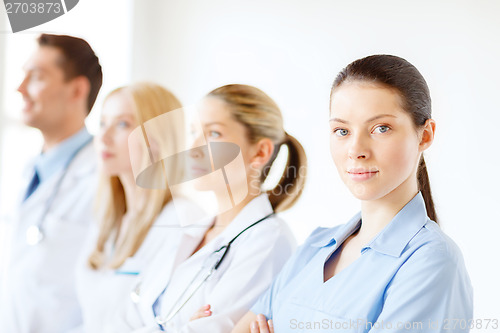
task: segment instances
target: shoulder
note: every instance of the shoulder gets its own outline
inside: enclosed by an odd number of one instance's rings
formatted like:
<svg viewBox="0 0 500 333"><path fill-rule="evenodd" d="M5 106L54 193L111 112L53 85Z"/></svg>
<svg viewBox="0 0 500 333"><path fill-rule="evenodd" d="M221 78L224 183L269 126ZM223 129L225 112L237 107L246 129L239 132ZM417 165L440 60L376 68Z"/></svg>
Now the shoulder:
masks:
<svg viewBox="0 0 500 333"><path fill-rule="evenodd" d="M394 283L398 283L408 284L414 288L418 285L426 285L436 293L440 294L458 290L463 299L469 299L472 292L471 282L466 268L462 252L453 240L445 234L435 222L429 220L413 238L408 244L401 256L400 261L400 266L394 278Z"/></svg>
<svg viewBox="0 0 500 333"><path fill-rule="evenodd" d="M473 288L460 250L453 240L445 234L435 222L429 220L413 238L409 243L401 255L398 267L387 288L387 295L392 295L396 303L409 298L416 298L422 304L427 304L438 316L438 310L449 314L451 318L463 318L472 312L473 294ZM456 310L459 316L455 315Z"/></svg>
<svg viewBox="0 0 500 333"><path fill-rule="evenodd" d="M93 176L97 169L97 153L93 144L90 142L80 151L78 153L75 157L73 162L70 166L70 169L75 177L84 177L89 175Z"/></svg>
<svg viewBox="0 0 500 333"><path fill-rule="evenodd" d="M461 251L455 242L448 236L441 229L434 221L428 220L427 222L413 238L412 238L403 252L403 254L421 257L427 257L427 260L444 263L446 263L450 266L463 265L463 256Z"/></svg>
<svg viewBox="0 0 500 333"><path fill-rule="evenodd" d="M77 154L75 158L75 160L82 161L80 162L86 161L89 163L96 163L97 161L97 154L93 141L91 141L85 145Z"/></svg>
<svg viewBox="0 0 500 333"><path fill-rule="evenodd" d="M264 243L267 243L269 247L281 247L286 246L290 248L296 248L296 241L292 231L289 226L287 222L278 215L274 214L250 229L246 238L249 240L255 241L258 240Z"/></svg>

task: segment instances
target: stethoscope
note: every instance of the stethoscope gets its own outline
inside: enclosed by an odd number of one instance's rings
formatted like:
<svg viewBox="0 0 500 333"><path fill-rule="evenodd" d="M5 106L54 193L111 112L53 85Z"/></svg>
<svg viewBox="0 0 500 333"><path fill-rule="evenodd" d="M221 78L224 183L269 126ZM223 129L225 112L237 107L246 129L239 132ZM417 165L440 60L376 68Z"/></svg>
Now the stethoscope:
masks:
<svg viewBox="0 0 500 333"><path fill-rule="evenodd" d="M70 157L64 168L62 173L54 187L54 188L46 203L42 214L36 224L29 226L26 232L26 243L31 246L35 246L41 242L44 238L43 224L53 204L55 198L59 191L63 181L64 180L70 166L79 152L93 140L93 137L91 137L83 143Z"/></svg>
<svg viewBox="0 0 500 333"><path fill-rule="evenodd" d="M254 226L270 217L275 213L273 212L253 223L244 229L228 242L228 243L212 253L204 262L200 269L190 282L187 287L177 299L168 314L164 316L156 315L155 320L161 330L165 330L163 326L175 317L179 312L200 288L214 273L219 268L230 249L233 242L243 233ZM131 293L131 298L134 303L138 303L140 299L140 294L141 282L139 282ZM165 288L155 301L155 305L153 305L153 312L155 312L155 306L167 288ZM194 283L198 280L198 283Z"/></svg>

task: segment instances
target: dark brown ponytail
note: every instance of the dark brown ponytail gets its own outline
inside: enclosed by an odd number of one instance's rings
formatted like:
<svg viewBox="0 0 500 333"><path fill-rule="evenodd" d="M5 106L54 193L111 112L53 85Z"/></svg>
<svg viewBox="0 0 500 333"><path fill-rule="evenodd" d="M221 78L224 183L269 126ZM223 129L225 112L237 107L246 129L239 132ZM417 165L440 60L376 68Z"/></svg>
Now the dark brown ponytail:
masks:
<svg viewBox="0 0 500 333"><path fill-rule="evenodd" d="M402 102L402 108L410 115L416 128L424 126L427 120L431 118L431 99L429 89L425 80L416 67L404 59L390 55L373 55L354 61L341 71L337 76L333 84L330 99L335 90L344 83L357 81L378 84L382 86L395 89L400 95ZM437 222L437 218L431 193L427 171L424 160L422 155L419 165L417 175L418 185L424 199L429 218Z"/></svg>
<svg viewBox="0 0 500 333"><path fill-rule="evenodd" d="M417 177L419 189L421 191L426 207L428 217L432 220L438 223L438 220L433 201L431 192L429 179L426 166L425 161L423 156L421 156L417 172Z"/></svg>

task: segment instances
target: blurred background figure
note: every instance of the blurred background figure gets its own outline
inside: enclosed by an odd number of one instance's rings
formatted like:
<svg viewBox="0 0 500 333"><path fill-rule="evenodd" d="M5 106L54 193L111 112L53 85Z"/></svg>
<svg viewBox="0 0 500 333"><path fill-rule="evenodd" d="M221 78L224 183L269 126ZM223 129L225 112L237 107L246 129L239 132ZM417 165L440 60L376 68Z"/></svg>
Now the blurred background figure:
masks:
<svg viewBox="0 0 500 333"><path fill-rule="evenodd" d="M43 138L42 151L26 169L26 184L22 189L9 240L7 266L0 294L0 332L29 332L52 333L63 332L81 321L75 290L75 263L89 227L91 205L95 192L94 180L96 167L95 153L92 144L92 137L85 127L84 122L94 104L102 83L102 73L98 58L87 42L76 37L42 34L38 39L38 47L25 66L25 77L18 89L24 100L22 118L24 123L41 131Z"/></svg>
<svg viewBox="0 0 500 333"><path fill-rule="evenodd" d="M198 114L200 126L193 126L194 140L189 155L188 179L198 191L213 191L219 207L219 215L201 220L195 228L184 228L180 235L170 234L161 251L141 277L129 300L122 307L115 319L113 332L128 332L139 328L149 332L160 330L179 332L229 332L240 317L244 315L257 298L270 284L294 249L295 241L287 223L275 214L294 206L301 194L305 183L306 157L304 150L296 139L285 132L281 112L275 102L262 91L252 86L233 84L215 89L201 101ZM268 191L262 186L273 169L278 176L275 185ZM282 169L272 166L281 147L287 152L286 161L280 165ZM205 317L204 312L211 309L215 315Z"/></svg>
<svg viewBox="0 0 500 333"><path fill-rule="evenodd" d="M91 233L79 264L77 274L77 290L83 316L83 326L74 330L80 332L105 332L111 314L119 305L127 300L138 275L157 253L164 241L167 233L176 233L179 229L179 221L177 212L183 211L192 215L197 212L195 207L187 205L187 201L176 200L175 205L167 182L179 182L183 173L182 159L175 159L176 163L171 161L167 168L154 168L160 172L169 172L163 178L159 173L148 184L155 185L155 189L137 187L132 164L155 167L166 165L161 163L154 164L150 158L158 159L158 155L162 152L178 153L184 149L185 131L183 111L177 98L165 88L152 83L138 83L114 90L106 98L103 106L97 144L100 160L100 177L96 203L97 213L97 224ZM154 122L161 122L161 132L148 130ZM139 136L131 135L136 128ZM160 121L166 119L160 115L168 116L168 121ZM144 147L142 153L137 151Z"/></svg>

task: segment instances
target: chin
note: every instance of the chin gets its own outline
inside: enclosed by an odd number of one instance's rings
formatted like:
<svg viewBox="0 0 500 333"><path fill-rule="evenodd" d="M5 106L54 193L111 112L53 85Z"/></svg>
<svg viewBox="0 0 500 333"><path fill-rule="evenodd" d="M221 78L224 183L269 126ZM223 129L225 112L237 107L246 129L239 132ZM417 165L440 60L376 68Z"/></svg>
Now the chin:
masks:
<svg viewBox="0 0 500 333"><path fill-rule="evenodd" d="M360 200L365 201L375 200L379 198L379 196L373 188L367 184L359 183L351 183L347 185L349 189L349 190L353 195L356 199Z"/></svg>
<svg viewBox="0 0 500 333"><path fill-rule="evenodd" d="M211 186L210 182L207 181L199 178L197 178L193 180L192 184L193 188L197 191L201 191L201 192L205 191L209 191L213 189L213 186Z"/></svg>
<svg viewBox="0 0 500 333"><path fill-rule="evenodd" d="M33 119L32 115L29 113L23 113L22 121L24 125L35 128L39 128L37 125L36 119Z"/></svg>
<svg viewBox="0 0 500 333"><path fill-rule="evenodd" d="M119 174L118 170L115 168L108 166L104 163L102 163L101 166L101 172L105 175L111 177L118 176Z"/></svg>
<svg viewBox="0 0 500 333"><path fill-rule="evenodd" d="M201 179L197 178L199 179L194 180L192 184L193 184L193 188L197 191L204 192L208 191L216 193L222 192L225 193L227 192L227 188L225 184L226 183L215 182L209 181L205 179Z"/></svg>

